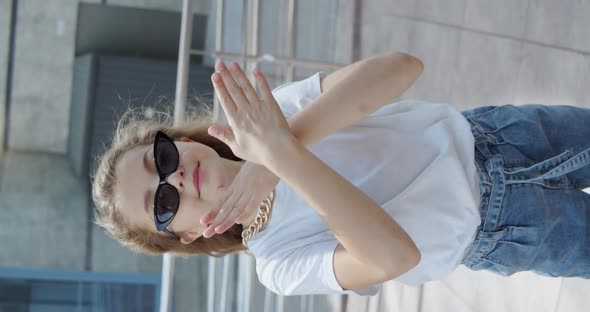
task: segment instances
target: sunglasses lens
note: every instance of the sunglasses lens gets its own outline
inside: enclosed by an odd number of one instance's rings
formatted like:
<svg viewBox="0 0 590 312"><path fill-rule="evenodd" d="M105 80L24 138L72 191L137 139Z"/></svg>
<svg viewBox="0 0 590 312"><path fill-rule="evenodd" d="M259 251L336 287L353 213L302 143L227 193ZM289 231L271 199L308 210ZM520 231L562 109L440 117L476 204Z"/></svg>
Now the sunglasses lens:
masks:
<svg viewBox="0 0 590 312"><path fill-rule="evenodd" d="M156 215L159 222L166 222L176 214L178 210L179 204L179 199L177 191L172 187L168 185L162 185L157 195L155 200L156 204L155 207L156 211Z"/></svg>
<svg viewBox="0 0 590 312"><path fill-rule="evenodd" d="M169 174L173 172L177 169L179 160L179 156L175 146L172 142L164 138L158 138L156 146L156 158L155 160L162 174Z"/></svg>

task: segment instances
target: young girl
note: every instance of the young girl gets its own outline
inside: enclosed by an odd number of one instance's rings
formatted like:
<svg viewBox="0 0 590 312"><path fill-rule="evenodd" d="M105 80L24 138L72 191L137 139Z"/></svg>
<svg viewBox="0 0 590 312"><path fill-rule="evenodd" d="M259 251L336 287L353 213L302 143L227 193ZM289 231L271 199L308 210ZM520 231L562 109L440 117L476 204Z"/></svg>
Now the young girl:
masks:
<svg viewBox="0 0 590 312"><path fill-rule="evenodd" d="M230 126L213 125L211 112L196 114L180 127L173 127L169 116L157 122L126 114L119 123L111 148L102 156L93 181L93 198L97 208L96 221L125 246L150 254L205 254L219 256L248 249L255 257L259 281L275 293L285 295L320 294L376 295L385 281L393 280L413 286L444 277L462 263L473 270L485 269L506 276L527 269L544 275L590 277L590 234L589 230L590 196L580 189L590 186L590 126L590 110L568 106L522 105L486 106L460 113L449 104L409 100L390 102L404 93L420 75L424 67L418 58L399 52L365 59L325 76L321 73L271 90L261 72L253 71L261 92L257 92L235 62L228 67L218 63L212 81Z"/></svg>

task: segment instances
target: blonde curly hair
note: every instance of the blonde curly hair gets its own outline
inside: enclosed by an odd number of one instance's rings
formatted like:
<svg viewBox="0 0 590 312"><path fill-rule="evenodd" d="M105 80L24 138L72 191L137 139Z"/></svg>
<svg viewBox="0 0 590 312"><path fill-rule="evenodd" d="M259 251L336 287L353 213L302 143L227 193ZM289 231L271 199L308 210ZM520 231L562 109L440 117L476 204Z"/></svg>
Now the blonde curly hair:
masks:
<svg viewBox="0 0 590 312"><path fill-rule="evenodd" d="M111 146L101 155L97 157L98 165L94 174L91 174L92 186L92 197L96 208L94 218L96 224L106 229L110 236L125 246L135 251L152 255L160 255L167 252L177 255L207 254L211 256L218 257L248 249L242 243L241 233L244 227L240 224L235 224L223 234L218 234L210 238L199 237L190 244L183 244L177 239L146 231L133 226L121 214L115 198L115 193L117 185L115 177L115 167L117 163L126 152L138 146L152 145L157 131L162 131L174 140L184 137L208 146L215 150L221 157L232 160L243 161L239 157L235 156L229 147L221 141L209 135L206 130L214 123L212 105L200 105L199 108L187 105L186 120L177 127L173 126L173 118L169 111L143 107L134 109L128 108L119 120L116 128Z"/></svg>

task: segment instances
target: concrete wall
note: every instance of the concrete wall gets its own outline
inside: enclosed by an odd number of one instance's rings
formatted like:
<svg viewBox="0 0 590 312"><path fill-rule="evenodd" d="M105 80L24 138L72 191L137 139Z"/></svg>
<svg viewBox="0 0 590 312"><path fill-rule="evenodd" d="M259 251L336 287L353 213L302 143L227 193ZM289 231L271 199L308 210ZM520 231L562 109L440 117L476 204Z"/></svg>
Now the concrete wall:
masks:
<svg viewBox="0 0 590 312"><path fill-rule="evenodd" d="M83 270L86 247L86 233L87 207L86 196L82 191L80 185L70 172L69 164L63 156L47 154L5 151L2 161L2 175L0 181L0 208L3 216L0 220L0 255L0 266L9 267L61 269L68 270Z"/></svg>
<svg viewBox="0 0 590 312"><path fill-rule="evenodd" d="M59 0L48 2L42 2L31 0L20 0L18 4L18 11L16 32L12 94L10 106L10 125L8 131L8 148L12 150L29 151L45 151L58 154L65 154L67 138L72 70L74 54L73 46L75 38L75 29L77 13L77 0Z"/></svg>

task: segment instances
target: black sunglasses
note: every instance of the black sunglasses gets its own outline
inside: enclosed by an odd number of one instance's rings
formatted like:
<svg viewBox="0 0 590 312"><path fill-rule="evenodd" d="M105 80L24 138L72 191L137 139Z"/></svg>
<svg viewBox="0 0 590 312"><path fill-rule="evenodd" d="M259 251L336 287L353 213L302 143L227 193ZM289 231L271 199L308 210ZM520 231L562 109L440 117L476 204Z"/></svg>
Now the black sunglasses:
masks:
<svg viewBox="0 0 590 312"><path fill-rule="evenodd" d="M154 204L153 209L155 225L157 230L165 232L169 236L179 239L177 235L166 229L175 217L179 207L180 198L177 189L165 181L165 178L177 170L179 162L179 153L172 139L161 131L157 131L154 142L153 157L156 169L160 178L160 181L154 197Z"/></svg>

